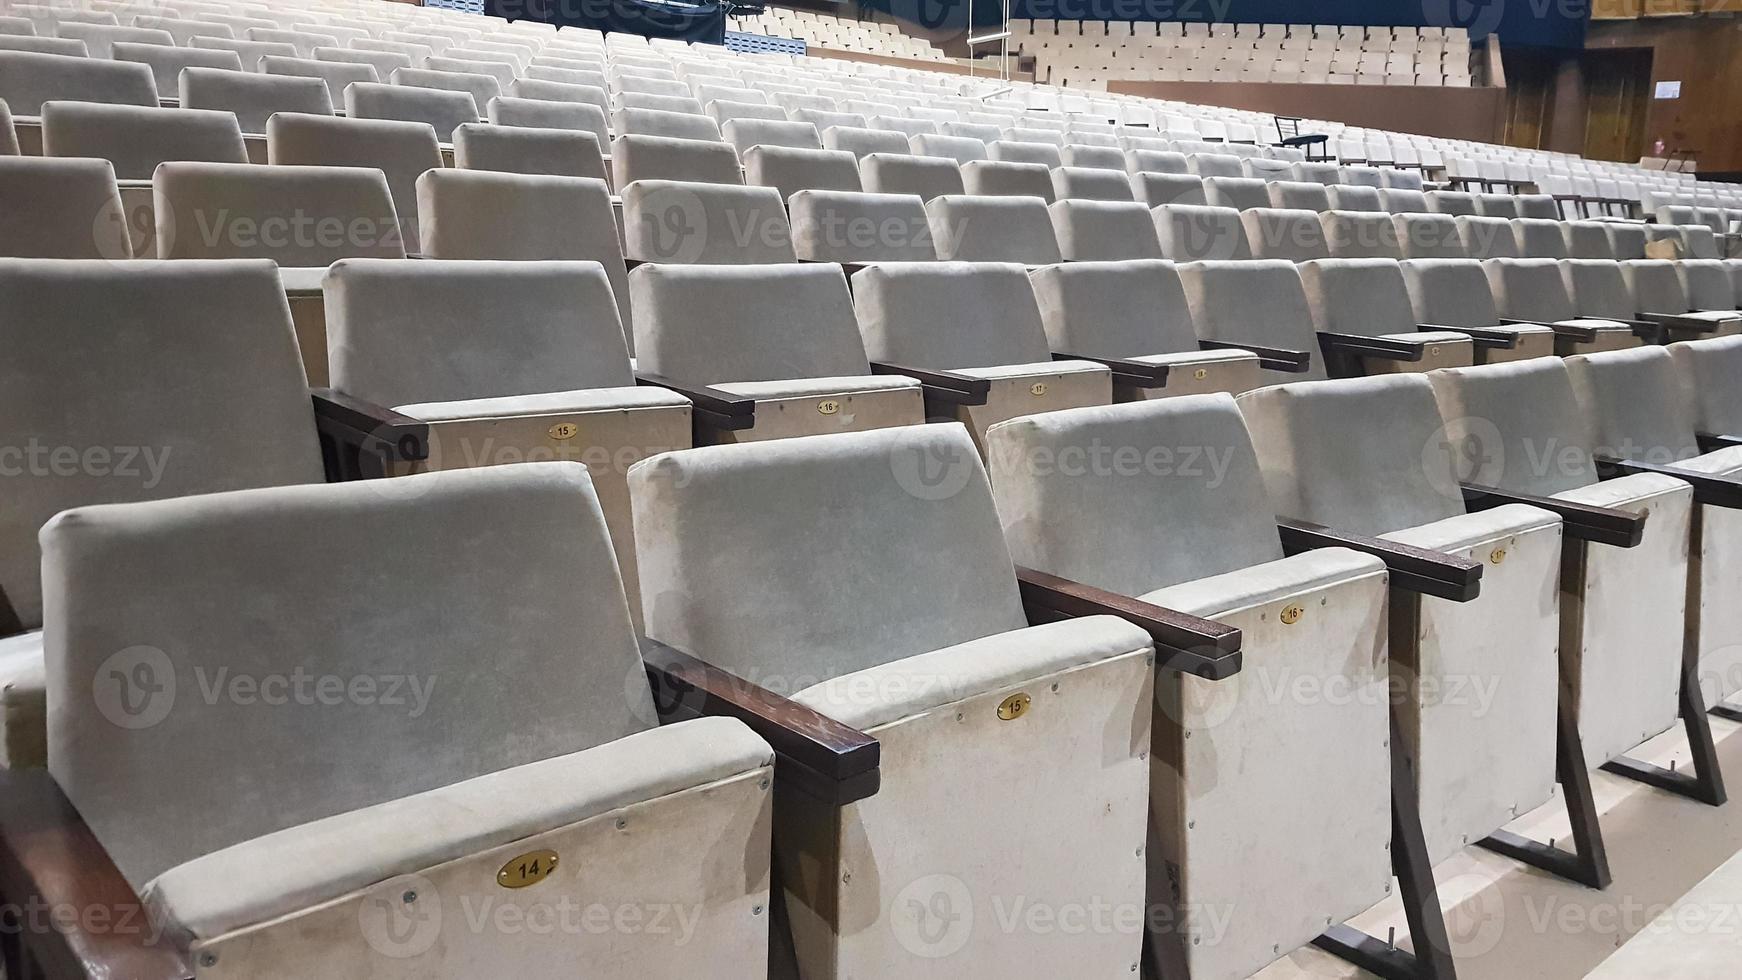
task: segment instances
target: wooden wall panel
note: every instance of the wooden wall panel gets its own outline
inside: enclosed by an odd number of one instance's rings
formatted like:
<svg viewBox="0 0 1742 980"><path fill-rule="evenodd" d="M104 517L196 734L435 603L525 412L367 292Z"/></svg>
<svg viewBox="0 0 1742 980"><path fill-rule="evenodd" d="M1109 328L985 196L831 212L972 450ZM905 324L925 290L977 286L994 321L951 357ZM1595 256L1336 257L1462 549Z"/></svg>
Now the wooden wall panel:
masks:
<svg viewBox="0 0 1742 980"><path fill-rule="evenodd" d="M1229 82L1225 83L1114 80L1107 86L1111 92L1263 112L1338 120L1352 125L1425 135L1500 143L1504 129L1506 89L1491 87L1474 88Z"/></svg>
<svg viewBox="0 0 1742 980"><path fill-rule="evenodd" d="M1645 147L1662 138L1668 150L1696 149L1701 171L1742 171L1742 19L1697 17L1592 23L1586 46L1592 53L1620 49L1637 49L1650 51L1652 89L1660 81L1681 81L1681 96L1672 100L1657 100L1646 91L1644 137ZM1594 104L1601 80L1589 74Z"/></svg>

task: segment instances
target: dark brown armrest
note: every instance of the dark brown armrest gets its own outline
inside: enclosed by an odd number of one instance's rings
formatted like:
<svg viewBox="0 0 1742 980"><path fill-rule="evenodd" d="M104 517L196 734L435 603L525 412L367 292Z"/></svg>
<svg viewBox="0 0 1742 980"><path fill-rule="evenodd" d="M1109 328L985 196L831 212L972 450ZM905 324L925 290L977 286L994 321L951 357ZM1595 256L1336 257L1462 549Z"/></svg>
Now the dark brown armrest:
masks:
<svg viewBox="0 0 1742 980"><path fill-rule="evenodd" d="M1598 456L1594 458L1600 478L1607 479L1642 473L1656 473L1684 481L1692 486L1694 500L1699 503L1730 509L1742 508L1742 482L1730 477L1693 472L1673 466L1617 459L1612 457Z"/></svg>
<svg viewBox="0 0 1742 980"><path fill-rule="evenodd" d="M1436 331L1459 333L1471 336L1475 348L1516 350L1519 339L1517 332L1488 328L1456 327L1427 324L1417 324L1417 330L1425 332Z"/></svg>
<svg viewBox="0 0 1742 980"><path fill-rule="evenodd" d="M705 385L688 385L662 376L649 373L637 373L636 380L639 385L661 387L687 397L692 402L692 416L697 426L722 431L736 431L751 428L755 422L755 400L739 397Z"/></svg>
<svg viewBox="0 0 1742 980"><path fill-rule="evenodd" d="M1502 317L1499 322L1504 325L1544 326L1554 331L1557 336L1566 338L1578 343L1590 343L1596 341L1598 330L1594 327L1587 327Z"/></svg>
<svg viewBox="0 0 1742 980"><path fill-rule="evenodd" d="M1514 503L1524 504L1553 512L1562 518L1564 535L1569 538L1628 548L1636 547L1642 540L1647 516L1615 508L1609 508L1508 491L1464 482L1461 486L1467 508L1474 512Z"/></svg>
<svg viewBox="0 0 1742 980"><path fill-rule="evenodd" d="M144 980L185 980L194 974L184 951L163 935L104 848L45 769L0 771L0 890L13 918L5 926L40 970L34 977ZM74 912L76 920L67 922L67 912Z"/></svg>
<svg viewBox="0 0 1742 980"><path fill-rule="evenodd" d="M1307 522L1278 517L1277 528L1285 551L1291 555L1316 548L1342 547L1379 557L1389 569L1391 587L1460 602L1471 601L1479 595L1483 567L1480 562L1382 539L1352 534Z"/></svg>
<svg viewBox="0 0 1742 980"><path fill-rule="evenodd" d="M311 390L312 405L318 434L324 447L330 447L333 453L328 459L328 480L339 480L383 474L392 463L426 460L429 455L429 425L424 422L330 388Z"/></svg>
<svg viewBox="0 0 1742 980"><path fill-rule="evenodd" d="M986 404L989 397L990 381L949 371L916 368L884 362L873 362L869 363L873 374L906 376L920 382L927 396L952 403L971 406Z"/></svg>
<svg viewBox="0 0 1742 980"><path fill-rule="evenodd" d="M1390 338L1372 337L1320 331L1317 336L1323 353L1329 361L1339 354L1365 358L1379 358L1404 362L1420 362L1425 355L1427 343L1422 341L1407 341Z"/></svg>
<svg viewBox="0 0 1742 980"><path fill-rule="evenodd" d="M1721 449L1742 446L1742 437L1706 432L1696 432L1696 439L1702 453L1709 453Z"/></svg>
<svg viewBox="0 0 1742 980"><path fill-rule="evenodd" d="M1242 664L1242 635L1239 629L1019 566L1016 570L1022 601L1032 624L1093 615L1113 615L1145 630L1156 644L1158 667L1184 672L1211 680L1221 680L1238 672Z"/></svg>
<svg viewBox="0 0 1742 980"><path fill-rule="evenodd" d="M1157 389L1166 387L1169 371L1166 364L1152 364L1119 358L1099 357L1054 351L1053 360L1078 360L1101 364L1109 368L1112 373L1112 380L1116 383L1144 389Z"/></svg>
<svg viewBox="0 0 1742 980"><path fill-rule="evenodd" d="M879 786L880 744L875 738L662 643L643 637L639 642L660 720L670 722L705 716L732 717L743 722L773 747L777 756L777 777L786 785L825 802L840 806L874 796Z"/></svg>
<svg viewBox="0 0 1742 980"><path fill-rule="evenodd" d="M1717 330L1719 322L1690 317L1685 315L1642 312L1637 314L1637 319L1642 323L1651 324L1686 332L1711 333Z"/></svg>
<svg viewBox="0 0 1742 980"><path fill-rule="evenodd" d="M1306 373L1310 368L1311 352L1217 340L1199 340L1199 347L1204 350L1243 350L1257 355L1262 368L1290 373Z"/></svg>

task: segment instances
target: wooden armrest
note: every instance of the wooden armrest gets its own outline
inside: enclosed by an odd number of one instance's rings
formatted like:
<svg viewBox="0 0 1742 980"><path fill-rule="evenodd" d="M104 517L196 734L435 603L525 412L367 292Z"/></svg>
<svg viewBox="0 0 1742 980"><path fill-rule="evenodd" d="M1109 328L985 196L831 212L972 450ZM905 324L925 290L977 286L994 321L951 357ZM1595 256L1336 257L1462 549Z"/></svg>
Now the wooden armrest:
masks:
<svg viewBox="0 0 1742 980"><path fill-rule="evenodd" d="M1239 672L1242 664L1242 635L1239 629L1019 566L1016 570L1022 602L1032 624L1095 615L1113 615L1145 630L1156 644L1158 666L1217 681Z"/></svg>
<svg viewBox="0 0 1742 980"><path fill-rule="evenodd" d="M1474 512L1510 504L1524 504L1553 512L1562 518L1565 537L1627 548L1635 547L1642 541L1647 515L1622 510L1509 491L1478 484L1462 483L1461 487L1467 508Z"/></svg>
<svg viewBox="0 0 1742 980"><path fill-rule="evenodd" d="M1742 437L1706 432L1696 432L1696 439L1702 453L1714 452L1720 449L1742 446Z"/></svg>
<svg viewBox="0 0 1742 980"><path fill-rule="evenodd" d="M873 374L897 375L909 377L920 382L928 396L958 404L973 406L986 404L989 397L990 383L989 379L977 378L950 371L924 369L883 362L874 362L869 363Z"/></svg>
<svg viewBox="0 0 1742 980"><path fill-rule="evenodd" d="M1292 373L1306 373L1310 368L1311 356L1310 352L1235 342L1215 340L1199 340L1199 348L1207 351L1220 350L1241 350L1258 355L1260 366L1266 369Z"/></svg>
<svg viewBox="0 0 1742 980"><path fill-rule="evenodd" d="M1427 343L1422 341L1404 341L1391 338L1372 337L1320 331L1317 336L1323 352L1329 361L1339 354L1368 358L1379 358L1404 362L1419 362L1425 357Z"/></svg>
<svg viewBox="0 0 1742 980"><path fill-rule="evenodd" d="M414 461L428 459L429 428L427 423L330 388L310 390L318 432L344 445L353 446L373 455L383 455L394 461Z"/></svg>
<svg viewBox="0 0 1742 980"><path fill-rule="evenodd" d="M839 807L874 796L879 787L880 743L873 737L662 643L643 637L639 641L657 711L663 723L707 716L736 717L769 743L777 755L776 776L787 786Z"/></svg>
<svg viewBox="0 0 1742 980"><path fill-rule="evenodd" d="M1730 509L1742 508L1742 482L1734 478L1694 472L1673 466L1625 460L1604 456L1595 456L1595 461L1599 477L1605 479L1642 473L1656 473L1684 481L1692 486L1694 500L1699 503Z"/></svg>
<svg viewBox="0 0 1742 980"><path fill-rule="evenodd" d="M1638 322L1690 332L1709 333L1715 332L1720 324L1716 321L1705 320L1684 315L1641 312L1637 314Z"/></svg>
<svg viewBox="0 0 1742 980"><path fill-rule="evenodd" d="M185 951L163 936L130 884L123 878L105 849L45 769L0 771L0 888L11 914L6 926L39 969L29 975L57 978L126 978L130 980L186 980L194 975ZM77 921L67 922L67 912L76 913Z"/></svg>
<svg viewBox="0 0 1742 980"><path fill-rule="evenodd" d="M1305 521L1278 518L1277 527L1285 551L1291 555L1316 548L1333 547L1347 548L1380 558L1389 569L1391 587L1460 602L1470 601L1479 596L1483 565L1479 562L1387 540L1348 533Z"/></svg>
<svg viewBox="0 0 1742 980"><path fill-rule="evenodd" d="M1169 365L1145 363L1121 358L1098 357L1061 352L1053 352L1053 360L1078 360L1101 364L1109 368L1112 373L1112 380L1116 383L1144 389L1160 389L1166 386L1169 373Z"/></svg>
<svg viewBox="0 0 1742 980"><path fill-rule="evenodd" d="M1520 336L1515 332L1491 328L1455 327L1426 324L1418 324L1417 329L1424 332L1433 331L1453 332L1468 335L1476 348L1516 350Z"/></svg>
<svg viewBox="0 0 1742 980"><path fill-rule="evenodd" d="M636 373L637 384L664 388L688 398L692 404L692 417L698 425L721 431L736 431L751 428L755 423L755 400L730 394L705 385L688 385L662 376L649 373Z"/></svg>
<svg viewBox="0 0 1742 980"><path fill-rule="evenodd" d="M1530 326L1541 326L1549 328L1558 336L1580 343L1591 343L1597 340L1597 328L1502 317L1499 322L1503 325Z"/></svg>

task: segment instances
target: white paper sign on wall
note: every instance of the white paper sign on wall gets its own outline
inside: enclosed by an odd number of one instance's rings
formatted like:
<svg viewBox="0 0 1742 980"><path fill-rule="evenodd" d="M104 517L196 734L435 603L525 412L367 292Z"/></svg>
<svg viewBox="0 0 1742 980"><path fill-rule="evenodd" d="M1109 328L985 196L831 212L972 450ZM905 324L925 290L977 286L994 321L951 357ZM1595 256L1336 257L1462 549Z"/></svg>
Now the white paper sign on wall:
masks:
<svg viewBox="0 0 1742 980"><path fill-rule="evenodd" d="M1682 82L1677 80L1675 81L1658 81L1655 86L1655 98L1659 100L1680 99Z"/></svg>

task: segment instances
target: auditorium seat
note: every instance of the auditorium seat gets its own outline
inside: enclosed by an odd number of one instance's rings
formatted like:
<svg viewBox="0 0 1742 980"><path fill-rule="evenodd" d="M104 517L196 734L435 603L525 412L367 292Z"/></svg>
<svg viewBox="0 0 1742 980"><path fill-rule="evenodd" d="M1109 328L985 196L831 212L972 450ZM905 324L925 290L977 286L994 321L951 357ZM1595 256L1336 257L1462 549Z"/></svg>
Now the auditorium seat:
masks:
<svg viewBox="0 0 1742 980"><path fill-rule="evenodd" d="M196 67L237 71L242 71L240 57L233 52L133 42L116 42L112 47L112 57L114 61L146 64L152 70L159 99L179 99L179 77L183 68Z"/></svg>
<svg viewBox="0 0 1742 980"><path fill-rule="evenodd" d="M985 143L980 140L966 137L932 134L921 134L909 137L910 152L918 155L953 159L959 165L972 161L987 159Z"/></svg>
<svg viewBox="0 0 1742 980"><path fill-rule="evenodd" d="M1327 377L1312 317L1295 263L1279 260L1194 261L1176 266L1200 338L1218 345L1278 353L1264 355L1273 362L1285 354L1295 361L1290 365L1261 363L1263 382L1269 384Z"/></svg>
<svg viewBox="0 0 1742 980"><path fill-rule="evenodd" d="M1555 334L1550 326L1533 324L1502 325L1481 261L1459 258L1412 258L1399 263L1418 325L1473 331L1475 364L1489 364L1554 354Z"/></svg>
<svg viewBox="0 0 1742 980"><path fill-rule="evenodd" d="M1299 268L1302 284L1327 361L1327 368L1333 375L1421 372L1451 366L1465 366L1474 362L1473 340L1469 334L1419 325L1399 264L1389 259L1336 259L1306 261ZM1387 342L1379 345L1363 345L1364 337Z"/></svg>
<svg viewBox="0 0 1742 980"><path fill-rule="evenodd" d="M1742 305L1737 302L1736 283L1729 266L1722 260L1683 259L1675 264L1691 310L1735 312ZM1720 328L1720 332L1738 332L1733 329Z"/></svg>
<svg viewBox="0 0 1742 980"><path fill-rule="evenodd" d="M1241 223L1253 257L1257 259L1279 259L1297 262L1331 257L1317 212L1305 209L1253 208L1240 213Z"/></svg>
<svg viewBox="0 0 1742 980"><path fill-rule="evenodd" d="M1647 232L1645 226L1621 222L1608 221L1602 223L1609 242L1610 250L1615 260L1622 261L1646 258Z"/></svg>
<svg viewBox="0 0 1742 980"><path fill-rule="evenodd" d="M822 149L822 143L814 126L808 123L752 118L738 118L724 121L722 125L724 139L733 146L741 157L751 147L759 145L775 145L817 150Z"/></svg>
<svg viewBox="0 0 1742 980"><path fill-rule="evenodd" d="M643 262L717 264L795 263L791 229L778 191L773 188L683 181L639 179L622 187L622 224L627 260Z"/></svg>
<svg viewBox="0 0 1742 980"><path fill-rule="evenodd" d="M948 195L926 202L926 211L939 258L947 261L985 263L1010 262L1036 266L1054 263L1062 259L1046 204L1039 198L1009 196Z"/></svg>
<svg viewBox="0 0 1742 980"><path fill-rule="evenodd" d="M1132 202L1135 198L1129 178L1123 170L1066 166L1052 168L1050 175L1054 200L1062 202L1070 199L1090 201L1121 202Z"/></svg>
<svg viewBox="0 0 1742 980"><path fill-rule="evenodd" d="M723 131L728 123L735 120L763 120L783 123L789 121L786 111L779 106L761 102L739 102L716 99L708 102L705 107L705 113L716 119ZM811 129L815 132L814 124Z"/></svg>
<svg viewBox="0 0 1742 980"><path fill-rule="evenodd" d="M235 39L200 36L193 39L191 47L235 51L241 60L244 71L257 73L261 72L261 61L268 56L293 57L297 54L295 46L287 43L269 43Z"/></svg>
<svg viewBox="0 0 1742 980"><path fill-rule="evenodd" d="M917 195L925 202L944 195L961 195L965 193L958 164L951 158L919 156L902 153L872 152L861 157L858 164L864 189L872 193Z"/></svg>
<svg viewBox="0 0 1742 980"><path fill-rule="evenodd" d="M822 129L821 135L824 148L832 150L852 151L859 160L872 153L904 154L908 152L908 142L906 137L898 132L866 128L832 125Z"/></svg>
<svg viewBox="0 0 1742 980"><path fill-rule="evenodd" d="M416 181L420 236L423 254L429 258L531 261L551 260L599 262L605 269L617 300L621 322L631 323L629 296L622 247L605 182L583 178L433 168Z"/></svg>
<svg viewBox="0 0 1742 980"><path fill-rule="evenodd" d="M1244 350L1224 349L1200 343L1179 276L1171 263L1149 259L1112 261L1066 262L1036 269L1029 274L1050 346L1055 356L1112 360L1114 402L1215 392L1237 393L1260 385L1260 355Z"/></svg>
<svg viewBox="0 0 1742 980"><path fill-rule="evenodd" d="M501 126L482 123L465 123L456 128L453 137L456 167L464 169L607 179L598 141L592 133L572 130Z"/></svg>
<svg viewBox="0 0 1742 980"><path fill-rule="evenodd" d="M1564 355L1633 347L1642 342L1629 322L1612 318L1598 309L1584 307L1584 301L1596 302L1597 296L1581 296L1575 292L1572 273L1563 276L1563 269L1583 260L1524 259L1492 259L1482 263L1498 313L1505 319L1547 325L1556 328L1555 353ZM1618 283L1625 303L1625 284L1613 262L1606 263L1613 273L1611 287Z"/></svg>
<svg viewBox="0 0 1742 980"><path fill-rule="evenodd" d="M1126 170L1131 173L1180 174L1178 175L1192 174L1186 155L1177 152L1145 149L1131 149L1126 151Z"/></svg>
<svg viewBox="0 0 1742 980"><path fill-rule="evenodd" d="M0 50L0 98L9 106L23 151L32 154L40 151L40 132L34 117L39 116L44 102L58 100L107 103L153 107L158 105L155 77L149 67L136 63L22 51Z"/></svg>
<svg viewBox="0 0 1742 980"><path fill-rule="evenodd" d="M1207 206L1201 177L1187 173L1145 172L1132 173L1130 181L1135 198L1152 208L1167 204L1180 204Z"/></svg>
<svg viewBox="0 0 1742 980"><path fill-rule="evenodd" d="M1152 209L1164 257L1175 261L1238 260L1252 258L1252 252L1241 223L1240 213L1232 208L1178 204L1165 204Z"/></svg>
<svg viewBox="0 0 1742 980"><path fill-rule="evenodd" d="M741 184L743 179L736 153L730 144L714 139L693 139L630 133L618 135L613 141L611 156L613 186L621 190L634 181L652 179L731 184Z"/></svg>
<svg viewBox="0 0 1742 980"><path fill-rule="evenodd" d="M174 38L166 31L153 29L90 23L63 22L57 26L56 37L79 40L84 43L88 57L107 60L113 58L113 44L117 42L165 45L175 45Z"/></svg>
<svg viewBox="0 0 1742 980"><path fill-rule="evenodd" d="M1050 169L1044 164L989 160L969 161L961 166L964 187L968 194L976 196L1027 196L1040 198L1047 203L1052 203L1055 199Z"/></svg>
<svg viewBox="0 0 1742 980"><path fill-rule="evenodd" d="M1056 239L1063 259L1067 261L1113 261L1125 259L1161 259L1162 255L1153 218L1145 205L1131 201L1062 199L1048 207Z"/></svg>
<svg viewBox="0 0 1742 980"><path fill-rule="evenodd" d="M315 49L314 56L317 60L353 64L365 64L375 69L378 78L385 82L391 78L395 71L415 67L422 59L416 61L408 55L397 52L350 48L322 48Z"/></svg>
<svg viewBox="0 0 1742 980"><path fill-rule="evenodd" d="M1039 142L1030 142L1007 139L993 141L987 144L988 159L996 162L1039 164L1051 169L1063 166L1061 147L1053 143Z"/></svg>
<svg viewBox="0 0 1742 980"><path fill-rule="evenodd" d="M1154 403L1080 409L1005 422L991 431L990 475L1008 543L1019 565L1243 629L1243 671L1266 677L1303 671L1349 694L1348 700L1231 698L1212 679L1159 673L1154 707L1151 828L1149 964L1183 962L1192 976L1245 977L1388 896L1392 838L1385 610L1390 592L1382 560L1342 548L1315 549L1287 557L1241 415L1227 396L1207 395ZM1202 445L1227 456L1228 470L1214 478L1205 470L1035 467L1032 459L1066 459L1100 445L1129 447L1140 455ZM1186 931L1171 925L1195 908L1242 906L1214 942L1185 942ZM1320 827L1308 861L1290 837L1304 824ZM1310 770L1331 781L1299 795L1287 788ZM1310 634L1271 623L1310 616ZM1206 832L1238 823L1244 828L1236 839ZM1281 794L1295 797L1286 808L1263 804ZM1270 900L1253 906L1254 889Z"/></svg>
<svg viewBox="0 0 1742 980"><path fill-rule="evenodd" d="M595 493L579 465L497 467L418 478L406 498L384 498L368 484L279 488L78 510L52 523L45 538L58 641L49 659L51 683L87 689L110 661L112 631L133 631L145 671L281 676L289 659L320 677L465 678L451 692L433 686L398 710L353 696L341 707L301 701L277 709L274 726L251 725L256 699L164 699L157 723L118 732L100 700L86 698L51 717L51 775L86 823L101 861L181 943L252 973L278 973L290 962L332 976L378 959L384 945L419 976L452 977L510 950L528 976L556 972L577 960L618 962L635 971L762 968L767 922L750 910L767 904L773 750L737 720L712 718L659 727L648 690L624 687L643 670ZM680 945L650 931L604 934L562 929L505 939L499 930L455 930L422 949L380 918L413 903L435 908L439 882L495 897L513 876L543 876L540 901L588 902L601 879L623 894L657 895L695 912L697 937ZM204 760L197 777L139 784L138 772L178 768L192 751ZM347 773L410 752L421 764L360 781ZM429 603L468 614L404 623L404 610ZM232 611L247 605L283 611L273 631ZM592 870L586 881L542 866L557 855ZM469 533L405 535L406 526L463 529ZM694 839L713 841L709 855L678 854ZM346 574L332 574L333 549L349 551ZM207 556L191 565L169 557L186 547ZM312 938L342 919L345 938ZM232 793L263 802L259 807L227 806ZM479 593L516 596L515 602L481 602Z"/></svg>
<svg viewBox="0 0 1742 980"><path fill-rule="evenodd" d="M1272 206L1272 198L1268 189L1270 185L1261 180L1239 177L1205 176L1203 180L1204 195L1209 206L1228 208L1238 211Z"/></svg>
<svg viewBox="0 0 1742 980"><path fill-rule="evenodd" d="M1557 773L1558 657L1562 522L1555 511L1513 503L1471 512L1458 490L1460 476L1428 375L1394 375L1276 386L1245 393L1239 401L1278 516L1425 550L1483 566L1476 597L1394 592L1393 613L1410 626L1391 630L1390 660L1400 683L1392 712L1409 760L1430 867L1441 862L1553 798ZM1491 677L1498 693L1493 700L1444 695L1459 677Z"/></svg>
<svg viewBox="0 0 1742 980"><path fill-rule="evenodd" d="M1516 258L1523 257L1509 218L1460 215L1455 218L1460 241L1466 254L1473 259Z"/></svg>
<svg viewBox="0 0 1742 980"><path fill-rule="evenodd" d="M301 57L267 56L261 59L261 71L267 74L321 78L328 87L330 101L335 107L345 105L345 89L351 84L357 82L376 83L380 77L373 66L323 61Z"/></svg>
<svg viewBox="0 0 1742 980"><path fill-rule="evenodd" d="M1397 214L1418 214L1433 213L1428 203L1425 193L1419 190L1399 188L1385 188L1378 191L1382 210Z"/></svg>
<svg viewBox="0 0 1742 980"><path fill-rule="evenodd" d="M480 110L469 92L404 85L380 83L354 83L346 88L346 116L352 119L368 119L423 123L431 126L440 142L451 143L453 131L461 124L478 122Z"/></svg>
<svg viewBox="0 0 1742 980"><path fill-rule="evenodd" d="M849 151L809 149L759 144L742 151L741 156L747 184L776 187L785 199L800 190L841 191L856 192L862 189L857 160Z"/></svg>
<svg viewBox="0 0 1742 980"><path fill-rule="evenodd" d="M58 475L38 469L14 477L0 530L7 542L0 568L5 593L23 632L8 638L0 691L6 768L37 768L45 765L46 702L43 650L44 601L37 532L55 513L81 506L322 481L322 464L307 387L277 273L267 261L181 263L0 260L0 303L29 315L0 319L8 356L0 424L6 444L137 447L124 458L117 452L103 468ZM259 451L263 432L273 432L272 452ZM83 616L57 624L57 628L84 628ZM18 233L16 217L3 225L8 236ZM59 167L75 161L26 161ZM20 161L0 159L0 172ZM127 733L106 725L112 739ZM90 222L79 229L88 243Z"/></svg>
<svg viewBox="0 0 1742 980"><path fill-rule="evenodd" d="M1053 361L1034 292L1022 267L1011 263L950 261L935 263L886 263L869 265L852 276L853 300L870 359L928 371L942 371L990 382L990 390L974 405L928 390L927 417L945 416L966 423L980 446L987 426L1016 416L1092 404L1108 404L1111 399L1110 373L1104 365L1089 361ZM938 323L950 324L949 331L938 330Z"/></svg>
<svg viewBox="0 0 1742 980"><path fill-rule="evenodd" d="M1377 258L1400 259L1404 257L1398 231L1390 214L1374 211L1329 210L1319 215L1327 246L1332 256L1338 258Z"/></svg>
<svg viewBox="0 0 1742 980"><path fill-rule="evenodd" d="M592 134L603 152L610 144L608 117L600 105L578 100L557 100L509 95L495 98L485 107L486 121L499 126L519 126L543 129L559 129Z"/></svg>
<svg viewBox="0 0 1742 980"><path fill-rule="evenodd" d="M1562 230L1565 243L1565 257L1579 259L1614 259L1615 255L1607 231L1608 222L1576 220L1562 222Z"/></svg>
<svg viewBox="0 0 1742 980"><path fill-rule="evenodd" d="M1429 207L1436 213L1458 216L1472 216L1478 214L1475 194L1455 191L1429 191L1425 194Z"/></svg>
<svg viewBox="0 0 1742 980"><path fill-rule="evenodd" d="M419 68L400 68L394 70L389 77L390 82L396 86L466 93L471 96L475 107L481 112L490 100L502 94L500 82L492 75L469 72L452 72Z"/></svg>
<svg viewBox="0 0 1742 980"><path fill-rule="evenodd" d="M787 199L795 253L799 260L856 264L883 261L930 261L938 258L923 201L914 195L861 193L856 191L806 188L793 192Z"/></svg>
<svg viewBox="0 0 1742 980"><path fill-rule="evenodd" d="M329 327L331 386L342 394L429 424L427 459L395 465L387 476L545 458L586 463L638 618L640 609L625 477L630 464L659 452L691 445L691 409L688 400L665 389L636 385L616 301L603 266L593 262L522 262L349 259L334 264L325 275Z"/></svg>
<svg viewBox="0 0 1742 980"><path fill-rule="evenodd" d="M1316 182L1288 181L1274 181L1267 185L1269 201L1267 207L1279 209L1298 210L1303 209L1316 213L1332 209L1327 186ZM1253 205L1260 208L1267 205Z"/></svg>
<svg viewBox="0 0 1742 980"><path fill-rule="evenodd" d="M754 402L753 413L720 425L715 414L697 410L696 439L705 442L740 442L918 424L927 420L919 381L893 374L873 374L842 270L833 264L789 264L735 265L643 264L631 274L638 369L653 379L714 398ZM650 635L660 615L661 592L643 591ZM639 546L645 562L649 543L644 536Z"/></svg>
<svg viewBox="0 0 1742 980"><path fill-rule="evenodd" d="M1379 190L1371 186L1361 185L1335 184L1326 187L1331 207L1327 210L1379 212L1386 211L1381 199Z"/></svg>
<svg viewBox="0 0 1742 980"><path fill-rule="evenodd" d="M1670 340L1694 340L1705 336L1742 333L1742 312L1730 307L1713 310L1703 310L1693 304L1678 262L1647 259L1619 263L1621 276L1632 299L1633 318L1655 322L1662 326Z"/></svg>
<svg viewBox="0 0 1742 980"><path fill-rule="evenodd" d="M1020 894L1040 907L1061 907L1090 892L1116 908L1143 904L1152 643L1142 630L1108 616L1052 622L1026 616L987 480L960 426L929 425L755 445L711 447L655 457L631 473L649 636L739 677L802 677L811 685L791 697L836 722L875 732L882 760L877 794L849 807L853 833L840 838L841 809L802 801L783 813L774 844L801 976L851 976L934 972L936 944L916 938L902 943L905 897ZM1069 943L1029 930L971 929L954 952L965 962L1019 963L1038 975L1125 975L1141 958L1142 937L1134 930L1100 930ZM963 805L1028 780L1047 787L1046 804L992 809ZM861 514L829 524L827 533L794 535L794 514ZM947 494L924 480L938 466L950 475ZM845 555L863 556L830 576L815 573ZM1076 841L1068 850L1034 845L1056 838Z"/></svg>
<svg viewBox="0 0 1742 980"><path fill-rule="evenodd" d="M441 155L434 130L423 122L336 117L296 113L278 113L268 123L269 162L277 165L363 167L380 169L386 179L407 251L418 252L416 181L424 172L442 167Z"/></svg>

